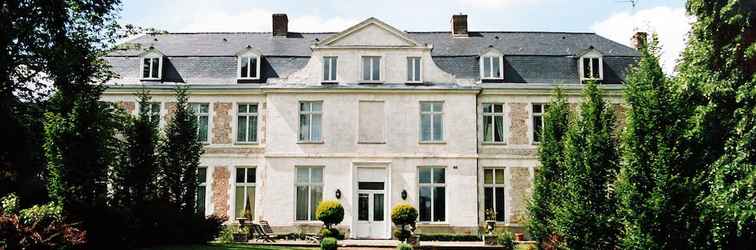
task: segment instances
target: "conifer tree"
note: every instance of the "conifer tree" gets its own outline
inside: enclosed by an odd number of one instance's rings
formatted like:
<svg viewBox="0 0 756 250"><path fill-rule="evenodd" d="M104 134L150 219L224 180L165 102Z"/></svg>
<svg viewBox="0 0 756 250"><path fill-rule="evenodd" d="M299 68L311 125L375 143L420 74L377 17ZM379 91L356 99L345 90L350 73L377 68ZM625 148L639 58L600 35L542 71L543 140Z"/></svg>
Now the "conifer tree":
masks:
<svg viewBox="0 0 756 250"><path fill-rule="evenodd" d="M564 149L563 140L569 126L569 106L565 97L560 89L556 89L544 115L544 125L539 146L539 159L540 165L539 169L536 173L534 183L534 190L529 207L528 231L533 239L543 246L552 237L556 235L556 231L553 226L554 221L554 212L560 203L562 195L562 188L564 185L564 176L565 170L563 165Z"/></svg>
<svg viewBox="0 0 756 250"><path fill-rule="evenodd" d="M616 218L616 198L611 186L615 179L618 168L618 160L617 143L614 137L614 114L609 105L603 100L602 95L595 82L589 82L584 89L584 99L580 106L580 116L572 122L566 136L564 148L565 185L562 195L565 202L561 202L557 211L555 224L567 247L573 249L616 249L619 224Z"/></svg>

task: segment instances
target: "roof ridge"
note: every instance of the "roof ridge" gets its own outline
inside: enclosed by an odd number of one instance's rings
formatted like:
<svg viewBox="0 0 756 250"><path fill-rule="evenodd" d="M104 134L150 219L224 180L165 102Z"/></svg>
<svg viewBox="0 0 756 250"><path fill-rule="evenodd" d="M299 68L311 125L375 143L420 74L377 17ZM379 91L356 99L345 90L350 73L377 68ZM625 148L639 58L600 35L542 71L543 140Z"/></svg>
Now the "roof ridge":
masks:
<svg viewBox="0 0 756 250"><path fill-rule="evenodd" d="M501 31L488 30L484 31L468 31L468 33L542 33L563 34L597 34L594 32L584 32L562 31ZM451 31L406 31L404 32L411 33L451 33Z"/></svg>

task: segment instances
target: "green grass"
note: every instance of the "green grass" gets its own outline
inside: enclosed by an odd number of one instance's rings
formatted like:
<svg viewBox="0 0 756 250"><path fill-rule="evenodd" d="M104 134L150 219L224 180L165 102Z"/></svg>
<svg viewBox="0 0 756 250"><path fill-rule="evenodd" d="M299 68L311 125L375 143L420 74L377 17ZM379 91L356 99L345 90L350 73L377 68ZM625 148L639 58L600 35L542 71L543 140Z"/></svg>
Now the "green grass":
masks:
<svg viewBox="0 0 756 250"><path fill-rule="evenodd" d="M290 247L268 246L255 245L239 244L229 244L211 243L204 245L192 245L170 246L164 246L142 249L145 250L284 250L288 249L307 250L312 250L318 248L308 248Z"/></svg>

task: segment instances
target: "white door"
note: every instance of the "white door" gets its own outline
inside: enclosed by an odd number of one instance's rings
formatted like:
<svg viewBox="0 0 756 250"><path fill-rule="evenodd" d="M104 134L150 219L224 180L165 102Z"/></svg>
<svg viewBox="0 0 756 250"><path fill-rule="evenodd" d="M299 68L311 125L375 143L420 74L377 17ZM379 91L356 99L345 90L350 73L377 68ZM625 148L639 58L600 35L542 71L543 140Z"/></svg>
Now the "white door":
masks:
<svg viewBox="0 0 756 250"><path fill-rule="evenodd" d="M358 178L356 192L356 202L355 211L353 211L355 224L355 233L356 238L369 239L389 239L388 228L388 217L386 208L387 206L386 186L385 177L386 179L385 169L379 168L358 168Z"/></svg>

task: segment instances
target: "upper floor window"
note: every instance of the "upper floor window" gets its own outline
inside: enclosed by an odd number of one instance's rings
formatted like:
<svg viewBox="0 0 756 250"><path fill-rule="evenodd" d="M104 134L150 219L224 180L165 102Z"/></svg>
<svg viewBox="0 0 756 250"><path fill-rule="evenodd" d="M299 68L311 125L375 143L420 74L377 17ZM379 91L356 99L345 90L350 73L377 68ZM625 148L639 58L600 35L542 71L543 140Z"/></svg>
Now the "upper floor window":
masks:
<svg viewBox="0 0 756 250"><path fill-rule="evenodd" d="M327 57L323 57L323 82L336 82L337 80L337 57L333 56L325 56Z"/></svg>
<svg viewBox="0 0 756 250"><path fill-rule="evenodd" d="M422 81L421 76L421 58L419 57L408 57L407 60L407 81L410 82L420 82Z"/></svg>
<svg viewBox="0 0 756 250"><path fill-rule="evenodd" d="M142 79L151 80L157 80L162 79L162 56L156 54L152 54L142 58Z"/></svg>
<svg viewBox="0 0 756 250"><path fill-rule="evenodd" d="M151 103L147 103L147 105L139 107L142 109L148 114L148 118L150 122L154 122L155 124L159 124L160 120L161 104L160 102L149 102Z"/></svg>
<svg viewBox="0 0 756 250"><path fill-rule="evenodd" d="M237 117L237 143L253 143L257 142L257 133L258 111L258 104L238 104Z"/></svg>
<svg viewBox="0 0 756 250"><path fill-rule="evenodd" d="M483 141L487 143L504 143L505 141L504 111L504 104L483 103Z"/></svg>
<svg viewBox="0 0 756 250"><path fill-rule="evenodd" d="M499 51L492 47L484 49L481 53L480 58L480 75L481 79L503 79L503 54Z"/></svg>
<svg viewBox="0 0 756 250"><path fill-rule="evenodd" d="M259 55L248 53L243 55L239 56L239 60L238 64L239 70L239 79L259 79L260 74L260 70Z"/></svg>
<svg viewBox="0 0 756 250"><path fill-rule="evenodd" d="M322 101L304 101L300 103L300 110L299 142L321 142L321 133L322 111Z"/></svg>
<svg viewBox="0 0 756 250"><path fill-rule="evenodd" d="M381 66L381 56L362 56L362 81L381 81L381 74L380 70Z"/></svg>
<svg viewBox="0 0 756 250"><path fill-rule="evenodd" d="M533 132L532 130L533 142L535 144L540 143L543 129L544 125L544 114L548 108L548 104L532 104L532 114Z"/></svg>
<svg viewBox="0 0 756 250"><path fill-rule="evenodd" d="M601 53L596 50L590 47L586 52L579 54L579 70L580 78L581 82L585 80L603 80L603 72L602 57Z"/></svg>
<svg viewBox="0 0 756 250"><path fill-rule="evenodd" d="M443 131L443 102L420 102L421 109L420 116L420 127L421 131L420 136L420 142L441 142L444 140Z"/></svg>
<svg viewBox="0 0 756 250"><path fill-rule="evenodd" d="M197 126L197 139L201 142L208 142L209 132L208 134L209 128L209 103L191 103L191 107L194 114L196 118Z"/></svg>

